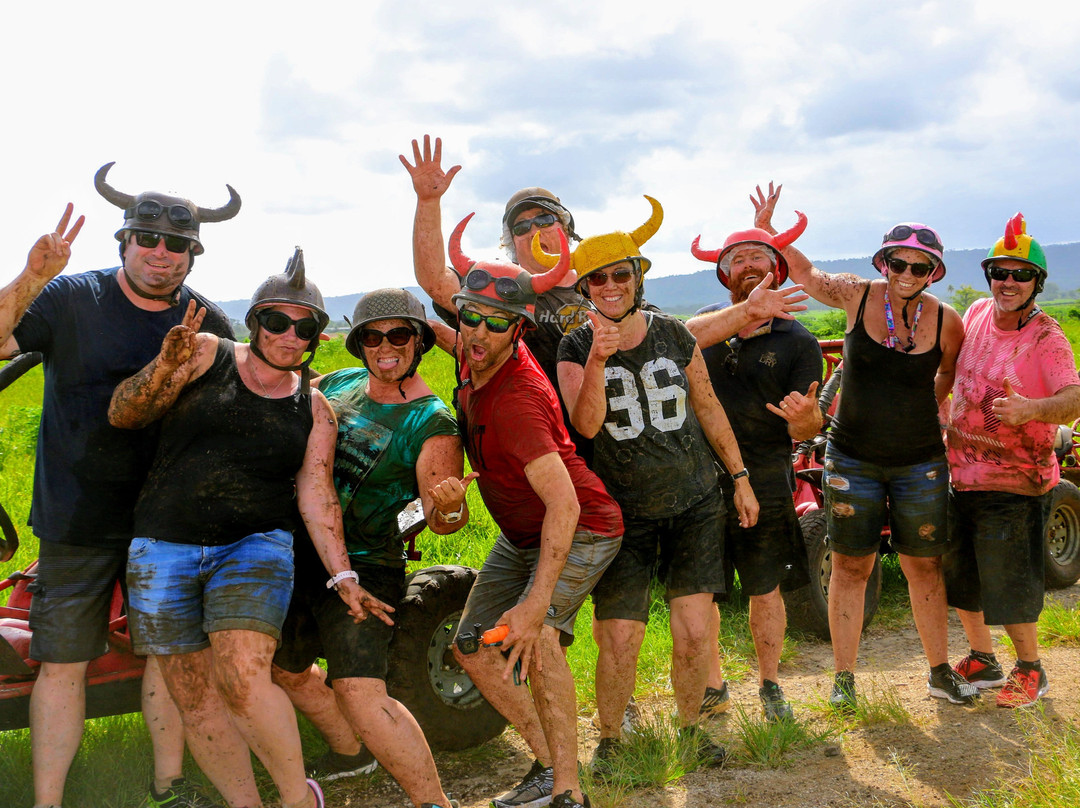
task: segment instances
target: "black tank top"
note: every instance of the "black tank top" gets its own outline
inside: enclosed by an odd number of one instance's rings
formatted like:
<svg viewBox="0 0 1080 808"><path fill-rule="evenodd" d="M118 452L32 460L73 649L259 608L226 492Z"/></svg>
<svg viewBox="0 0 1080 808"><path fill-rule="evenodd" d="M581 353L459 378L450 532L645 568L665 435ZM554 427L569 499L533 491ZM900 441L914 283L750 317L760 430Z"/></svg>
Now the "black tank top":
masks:
<svg viewBox="0 0 1080 808"><path fill-rule="evenodd" d="M945 453L934 389L934 381L942 356L940 341L944 308L939 304L934 348L924 353L910 354L888 348L872 339L866 332L863 317L869 290L868 286L861 301L855 324L844 340L842 387L839 407L829 438L840 452L858 460L885 466L900 466L927 462Z"/></svg>
<svg viewBox="0 0 1080 808"><path fill-rule="evenodd" d="M301 467L313 422L310 393L275 399L264 398L249 390L239 375L233 342L221 339L211 369L186 388L163 419L159 446L148 478L135 509L135 536L206 546L230 544L254 533L296 528L295 476Z"/></svg>

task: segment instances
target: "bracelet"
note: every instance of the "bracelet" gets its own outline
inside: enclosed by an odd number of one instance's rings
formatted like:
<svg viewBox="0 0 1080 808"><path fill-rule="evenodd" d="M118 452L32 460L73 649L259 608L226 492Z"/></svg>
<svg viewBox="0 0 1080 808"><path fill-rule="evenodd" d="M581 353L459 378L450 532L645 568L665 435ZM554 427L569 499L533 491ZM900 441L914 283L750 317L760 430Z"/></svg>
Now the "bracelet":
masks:
<svg viewBox="0 0 1080 808"><path fill-rule="evenodd" d="M338 584L342 581L350 578L359 586L359 577L356 571L351 569L349 569L337 573L330 578L326 585L326 588L331 589L336 589Z"/></svg>
<svg viewBox="0 0 1080 808"><path fill-rule="evenodd" d="M731 475L733 481L737 480L744 477L749 479L749 473L748 469L744 467L742 470L735 473Z"/></svg>
<svg viewBox="0 0 1080 808"><path fill-rule="evenodd" d="M448 524L453 524L459 522L463 518L465 506L464 501L457 511L448 514L437 510L437 512L444 522Z"/></svg>

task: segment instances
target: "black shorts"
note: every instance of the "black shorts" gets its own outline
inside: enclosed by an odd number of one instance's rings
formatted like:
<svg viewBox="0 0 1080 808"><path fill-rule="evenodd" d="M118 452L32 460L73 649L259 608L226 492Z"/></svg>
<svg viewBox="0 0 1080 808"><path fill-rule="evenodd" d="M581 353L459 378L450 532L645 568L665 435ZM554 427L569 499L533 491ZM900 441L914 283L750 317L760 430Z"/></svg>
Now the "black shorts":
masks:
<svg viewBox="0 0 1080 808"><path fill-rule="evenodd" d="M1044 542L1052 495L1032 496L990 491L960 491L950 490L951 547L942 560L949 606L970 611L982 611L986 623L990 625L1036 623L1043 607L1044 591Z"/></svg>
<svg viewBox="0 0 1080 808"><path fill-rule="evenodd" d="M738 573L742 592L749 596L766 595L778 587L786 592L809 584L807 553L791 495L778 498L759 499L760 511L757 523L752 528L742 528L739 523L739 516L732 501L727 501L726 540L725 556Z"/></svg>
<svg viewBox="0 0 1080 808"><path fill-rule="evenodd" d="M90 661L106 653L110 610L117 581L124 589L128 549L126 545L118 547L97 547L40 541L37 577L27 588L32 594L29 622L32 632L30 655L33 660L54 663L73 663Z"/></svg>
<svg viewBox="0 0 1080 808"><path fill-rule="evenodd" d="M327 684L336 679L369 678L385 680L388 668L388 650L394 629L372 615L356 624L337 591L325 587L326 576L314 571L306 571L295 580L293 597L281 633L281 644L274 657L273 663L289 673L304 673L319 657L327 660ZM353 568L359 576L359 584L376 598L396 608L405 593L405 569L356 563Z"/></svg>
<svg viewBox="0 0 1080 808"><path fill-rule="evenodd" d="M638 519L624 514L624 534L622 547L593 590L594 612L597 620L618 619L648 622L651 584L654 575L664 585L666 600L696 594L724 592L724 539L725 509L722 497L718 490L676 516L659 519Z"/></svg>

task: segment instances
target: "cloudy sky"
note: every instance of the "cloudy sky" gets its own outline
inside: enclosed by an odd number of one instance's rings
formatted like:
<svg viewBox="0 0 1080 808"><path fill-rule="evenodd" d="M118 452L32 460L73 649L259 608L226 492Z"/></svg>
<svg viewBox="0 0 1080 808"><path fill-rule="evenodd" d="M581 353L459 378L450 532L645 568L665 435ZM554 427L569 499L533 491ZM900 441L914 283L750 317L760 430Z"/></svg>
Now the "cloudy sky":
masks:
<svg viewBox="0 0 1080 808"><path fill-rule="evenodd" d="M89 218L68 271L115 265L120 212L95 194L91 177L102 163L117 161L109 180L123 191L172 190L208 208L225 203L227 181L244 197L238 218L202 228L206 250L190 279L193 286L219 301L247 297L264 277L283 268L295 244L304 246L309 274L329 296L410 283L413 192L397 156L426 132L444 138L444 165L464 165L443 202L445 228L476 210L465 244L474 257L495 257L505 198L524 185L542 185L561 195L585 235L636 227L649 215L644 193L662 201L666 223L645 249L657 275L697 271L688 243L701 232L705 247L750 224L749 190L770 178L785 183L776 225L789 226L798 207L811 218L800 245L813 258L869 256L891 223L920 220L939 228L947 248L989 247L1010 214L1023 209L1034 237L1045 243L1080 240L1078 133L1080 129L1080 7L1060 2L804 0L732 3L546 1L541 3L295 2L76 3L64 1L7 9L0 54L4 168L0 284L17 274L36 235L51 230L68 199Z"/></svg>

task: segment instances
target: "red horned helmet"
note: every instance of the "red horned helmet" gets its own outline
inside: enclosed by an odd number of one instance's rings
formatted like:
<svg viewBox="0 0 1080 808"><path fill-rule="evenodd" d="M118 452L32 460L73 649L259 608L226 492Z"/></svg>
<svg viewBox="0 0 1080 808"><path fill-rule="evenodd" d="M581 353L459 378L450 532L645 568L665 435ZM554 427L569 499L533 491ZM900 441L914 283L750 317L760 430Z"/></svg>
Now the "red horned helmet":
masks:
<svg viewBox="0 0 1080 808"><path fill-rule="evenodd" d="M781 251L790 245L806 230L808 219L804 213L797 211L797 222L788 230L775 236L762 229L754 228L733 233L726 240L722 249L716 250L703 250L699 248L700 235L695 238L691 246L692 255L700 260L716 264L717 277L724 288L731 288L725 260L737 247L750 244L759 244L773 251L776 261L776 279L778 285L784 284L788 276L788 265Z"/></svg>
<svg viewBox="0 0 1080 808"><path fill-rule="evenodd" d="M453 296L452 301L459 306L468 300L523 316L535 328L535 304L537 296L554 288L566 275L570 267L570 252L566 235L560 230L560 253L557 258L546 253L539 247L539 233L534 234L532 245L533 254L541 264L552 267L544 274L532 275L515 263L499 261L474 261L461 251L461 237L468 222L476 214L470 213L455 228L448 242L450 260L462 283L461 291Z"/></svg>

